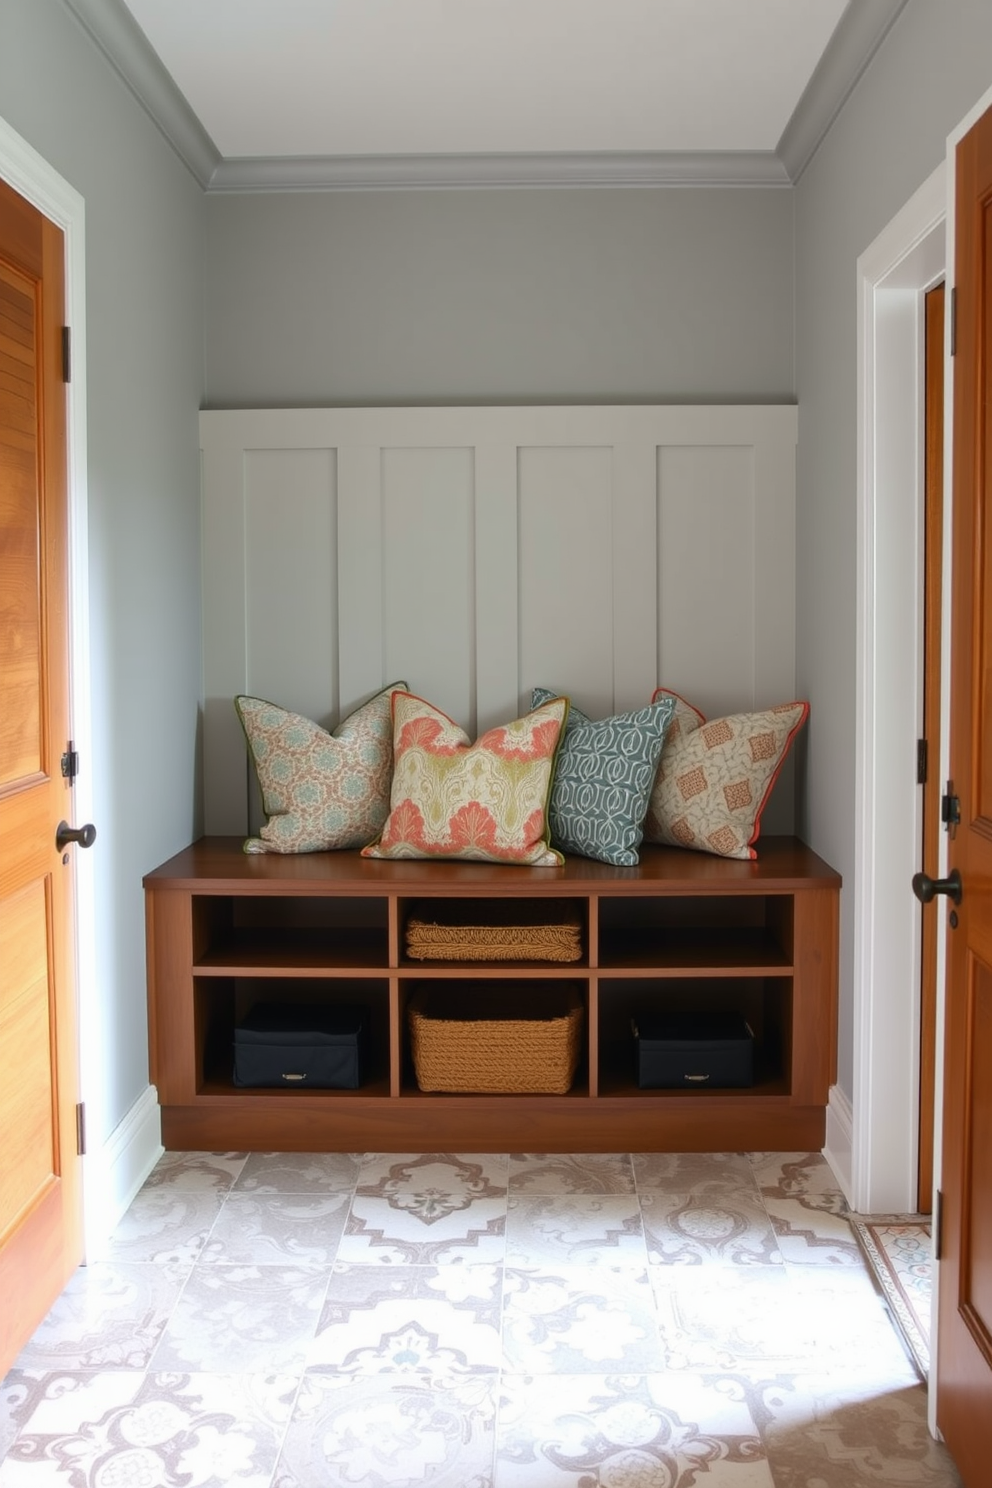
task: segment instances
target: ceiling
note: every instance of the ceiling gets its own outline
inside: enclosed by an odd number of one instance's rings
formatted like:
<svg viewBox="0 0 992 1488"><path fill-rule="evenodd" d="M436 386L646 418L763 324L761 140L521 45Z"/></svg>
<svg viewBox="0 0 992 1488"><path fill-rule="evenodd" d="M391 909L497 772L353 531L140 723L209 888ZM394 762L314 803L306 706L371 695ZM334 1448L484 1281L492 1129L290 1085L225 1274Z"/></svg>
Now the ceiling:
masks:
<svg viewBox="0 0 992 1488"><path fill-rule="evenodd" d="M623 184L653 175L676 180L730 179L783 185L796 178L905 0L626 0L66 0L209 190L326 185L446 184L507 184L506 173L549 185L556 169L562 183Z"/></svg>

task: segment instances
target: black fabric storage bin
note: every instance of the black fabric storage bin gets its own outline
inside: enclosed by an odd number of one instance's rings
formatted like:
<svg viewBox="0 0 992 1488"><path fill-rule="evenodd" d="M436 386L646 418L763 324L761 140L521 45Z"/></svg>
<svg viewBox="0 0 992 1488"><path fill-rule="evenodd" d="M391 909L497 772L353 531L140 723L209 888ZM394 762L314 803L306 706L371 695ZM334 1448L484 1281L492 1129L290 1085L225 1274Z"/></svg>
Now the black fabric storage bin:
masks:
<svg viewBox="0 0 992 1488"><path fill-rule="evenodd" d="M255 1005L234 1031L234 1085L241 1087L276 1087L290 1089L357 1088L361 1085L364 1053L366 1010L361 1006L264 1003Z"/></svg>
<svg viewBox="0 0 992 1488"><path fill-rule="evenodd" d="M647 1012L637 1016L632 1022L637 1051L637 1077L640 1088L679 1088L694 1089L747 1087L753 1084L753 1033L741 1013Z"/></svg>

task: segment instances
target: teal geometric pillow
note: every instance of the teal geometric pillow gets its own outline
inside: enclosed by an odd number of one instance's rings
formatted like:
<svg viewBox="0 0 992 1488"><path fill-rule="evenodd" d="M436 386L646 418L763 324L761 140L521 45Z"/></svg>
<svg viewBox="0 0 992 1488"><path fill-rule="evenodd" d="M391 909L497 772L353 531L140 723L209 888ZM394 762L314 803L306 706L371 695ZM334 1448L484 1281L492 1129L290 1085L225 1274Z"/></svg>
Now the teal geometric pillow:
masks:
<svg viewBox="0 0 992 1488"><path fill-rule="evenodd" d="M303 853L364 847L380 833L388 815L393 763L391 701L393 691L406 689L405 681L391 684L341 722L332 734L310 720L264 700L246 695L234 699L256 769L264 811L269 819L257 838L249 838L243 846L247 853Z"/></svg>
<svg viewBox="0 0 992 1488"><path fill-rule="evenodd" d="M666 732L676 707L675 699L668 695L646 707L593 722L572 704L559 750L550 801L549 816L552 846L563 852L577 854L621 866L634 866L639 862L638 850ZM533 689L532 708L562 694L543 688Z"/></svg>

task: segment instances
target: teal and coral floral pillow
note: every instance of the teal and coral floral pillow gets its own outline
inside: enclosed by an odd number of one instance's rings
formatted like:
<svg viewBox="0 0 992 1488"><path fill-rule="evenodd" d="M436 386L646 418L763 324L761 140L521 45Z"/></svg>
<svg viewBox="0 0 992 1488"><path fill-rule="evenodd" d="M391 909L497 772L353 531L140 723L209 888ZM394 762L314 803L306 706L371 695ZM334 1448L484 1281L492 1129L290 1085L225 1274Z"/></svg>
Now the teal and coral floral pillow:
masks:
<svg viewBox="0 0 992 1488"><path fill-rule="evenodd" d="M257 838L249 838L244 845L247 853L301 853L362 847L380 831L388 815L392 765L391 695L407 683L397 681L345 718L331 734L307 718L255 697L239 696L234 700L258 775L264 812L269 819Z"/></svg>
<svg viewBox="0 0 992 1488"><path fill-rule="evenodd" d="M675 709L674 697L666 696L646 707L595 721L571 705L558 757L549 810L552 845L560 850L623 866L637 865L645 817L667 731ZM543 688L533 689L532 706L538 706L558 694Z"/></svg>
<svg viewBox="0 0 992 1488"><path fill-rule="evenodd" d="M488 730L474 743L445 713L406 691L397 691L392 699L394 767L389 816L378 842L366 846L363 855L376 858L456 858L551 867L562 860L547 842L547 806L556 753L568 710L567 699L559 697L511 723Z"/></svg>
<svg viewBox="0 0 992 1488"><path fill-rule="evenodd" d="M753 843L759 838L761 815L794 738L809 714L809 704L801 700L758 712L730 715L707 722L700 712L670 691L658 688L653 699L674 698L677 709L666 741L645 822L644 840L699 850L730 858L756 859Z"/></svg>

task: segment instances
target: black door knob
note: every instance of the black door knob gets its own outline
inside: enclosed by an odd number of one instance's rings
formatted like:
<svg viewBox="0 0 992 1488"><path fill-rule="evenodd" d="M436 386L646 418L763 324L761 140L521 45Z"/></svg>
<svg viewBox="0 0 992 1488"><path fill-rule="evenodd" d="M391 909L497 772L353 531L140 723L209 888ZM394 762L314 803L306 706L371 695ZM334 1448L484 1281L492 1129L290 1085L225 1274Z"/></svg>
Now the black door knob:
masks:
<svg viewBox="0 0 992 1488"><path fill-rule="evenodd" d="M955 867L945 879L933 879L924 872L919 872L912 877L912 889L921 903L929 903L938 894L944 894L951 898L955 905L960 904L962 896L962 883L959 871Z"/></svg>
<svg viewBox="0 0 992 1488"><path fill-rule="evenodd" d="M83 848L90 848L96 840L96 828L90 822L79 828L72 828L63 819L57 827L56 842L57 851L62 852L70 843L76 843Z"/></svg>

